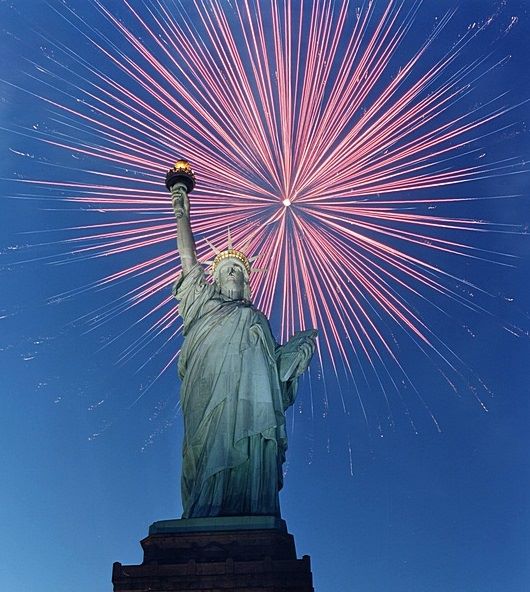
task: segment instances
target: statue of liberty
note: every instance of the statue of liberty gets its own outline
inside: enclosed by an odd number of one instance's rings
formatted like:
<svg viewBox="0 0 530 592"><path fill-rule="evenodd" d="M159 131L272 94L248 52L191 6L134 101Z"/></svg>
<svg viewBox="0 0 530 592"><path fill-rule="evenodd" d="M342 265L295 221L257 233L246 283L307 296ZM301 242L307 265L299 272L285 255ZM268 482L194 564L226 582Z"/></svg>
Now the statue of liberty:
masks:
<svg viewBox="0 0 530 592"><path fill-rule="evenodd" d="M229 242L228 249L217 253L211 267L213 280L209 282L202 265L198 262L190 220L189 193L196 183L188 161L179 161L168 174L166 185L171 192L173 208L177 219L177 243L183 271L173 287L184 325L184 343L179 357L178 370L182 380L180 397L184 420L182 479L183 518L255 515L280 516L278 493L283 483L282 467L287 447L285 411L294 403L298 376L306 370L314 352L316 331L310 330L297 333L282 347L275 342L267 317L251 304L249 280L251 272L251 260Z"/></svg>

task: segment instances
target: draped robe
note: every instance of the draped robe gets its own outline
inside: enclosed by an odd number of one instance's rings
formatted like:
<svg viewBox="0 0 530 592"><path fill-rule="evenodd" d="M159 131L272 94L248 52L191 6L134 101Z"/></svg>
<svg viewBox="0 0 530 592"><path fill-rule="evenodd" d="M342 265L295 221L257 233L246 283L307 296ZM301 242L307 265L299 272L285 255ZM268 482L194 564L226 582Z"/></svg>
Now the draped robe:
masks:
<svg viewBox="0 0 530 592"><path fill-rule="evenodd" d="M217 284L207 282L202 267L198 265L178 279L174 287L174 294L179 302L179 310L184 322L184 342L177 369L182 380L180 396L184 419L184 433L182 479L183 518L238 515L280 515L278 493L283 483L282 467L287 447L284 411L293 403L296 392L296 380L281 381L279 375L279 347L274 340L267 317L245 300L232 300L222 295Z"/></svg>

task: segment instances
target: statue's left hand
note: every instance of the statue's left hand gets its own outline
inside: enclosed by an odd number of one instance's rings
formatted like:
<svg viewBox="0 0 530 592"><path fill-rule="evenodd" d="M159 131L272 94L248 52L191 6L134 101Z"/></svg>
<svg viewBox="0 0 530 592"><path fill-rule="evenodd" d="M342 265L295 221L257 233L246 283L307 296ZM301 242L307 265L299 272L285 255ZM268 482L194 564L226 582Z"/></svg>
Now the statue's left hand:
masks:
<svg viewBox="0 0 530 592"><path fill-rule="evenodd" d="M317 333L317 330L306 330L294 334L291 339L277 350L277 358L279 365L280 380L284 382L296 378L304 372L308 367L315 349Z"/></svg>
<svg viewBox="0 0 530 592"><path fill-rule="evenodd" d="M295 377L301 375L308 367L314 353L315 348L316 344L316 335L317 334L305 337L300 343L298 347L298 351L299 361L298 366L295 373Z"/></svg>

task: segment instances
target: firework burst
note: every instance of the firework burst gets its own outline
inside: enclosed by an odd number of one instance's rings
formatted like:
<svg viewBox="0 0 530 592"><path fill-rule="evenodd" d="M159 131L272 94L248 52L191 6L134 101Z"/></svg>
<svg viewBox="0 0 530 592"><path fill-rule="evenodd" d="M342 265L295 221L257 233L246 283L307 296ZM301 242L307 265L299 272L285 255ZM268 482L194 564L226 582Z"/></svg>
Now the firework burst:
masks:
<svg viewBox="0 0 530 592"><path fill-rule="evenodd" d="M223 1L157 1L109 3L97 0L85 4L90 20L65 3L56 6L57 13L80 37L76 48L41 33L45 60L28 64L27 75L40 86L33 98L48 105L52 114L46 128L30 130L50 150L66 151L80 160L80 171L62 169L47 178L21 180L38 196L46 188L52 198L102 215L102 221L69 227L63 255L50 261L119 256L125 262L119 270L88 285L57 295L58 300L131 279L121 298L84 317L89 326L97 326L146 302L149 308L136 322L149 320L149 331L136 337L123 352L123 360L169 344L174 353L157 362L162 373L175 359L181 325L167 288L180 271L175 249L175 225L162 177L178 155L191 160L199 180L192 198L192 220L201 260L210 258L210 244L225 247L228 225L235 245L245 244L269 272L251 278L255 305L277 321L282 342L294 331L312 326L320 329L320 364L326 376L347 377L366 420L365 396L376 388L384 395L390 419L394 395L408 412L404 387L423 400L401 358L399 341L409 341L434 364L454 389L470 384L471 371L427 320L431 310L442 314L458 307L483 314L483 306L469 294L480 289L453 272L453 261L462 260L511 264L511 256L487 250L480 238L486 234L517 232L517 228L453 214L456 206L468 213L478 197L459 193L461 184L522 171L517 158L483 159L482 145L512 126L509 114L515 109L501 93L474 104L470 99L486 78L506 61L471 50L492 24L492 18L468 27L447 52L440 38L452 24L454 10L442 15L422 39L415 28L422 2L406 1L369 2L360 7L353 2ZM479 388L470 389L482 406L481 381L474 379ZM344 410L351 406L348 396L341 395ZM410 36L420 39L410 51Z"/></svg>

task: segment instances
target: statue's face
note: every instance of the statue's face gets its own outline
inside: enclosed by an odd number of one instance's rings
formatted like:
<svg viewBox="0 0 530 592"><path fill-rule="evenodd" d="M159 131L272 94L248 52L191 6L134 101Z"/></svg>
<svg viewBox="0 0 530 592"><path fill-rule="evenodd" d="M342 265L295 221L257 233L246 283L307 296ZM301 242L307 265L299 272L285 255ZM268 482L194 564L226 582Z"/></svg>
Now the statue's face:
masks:
<svg viewBox="0 0 530 592"><path fill-rule="evenodd" d="M236 261L232 260L228 260L220 265L216 275L217 282L223 295L232 299L236 300L244 298L245 284L245 273L243 265Z"/></svg>

